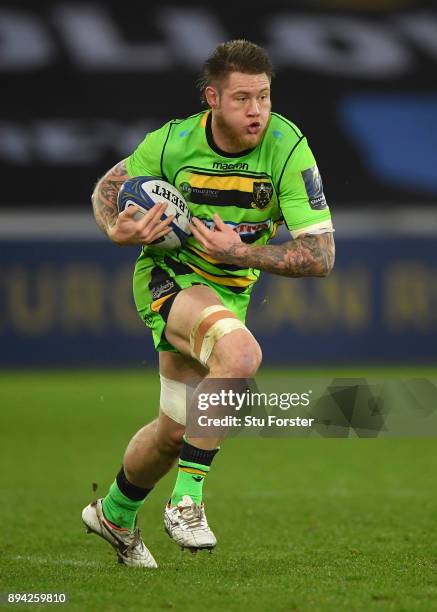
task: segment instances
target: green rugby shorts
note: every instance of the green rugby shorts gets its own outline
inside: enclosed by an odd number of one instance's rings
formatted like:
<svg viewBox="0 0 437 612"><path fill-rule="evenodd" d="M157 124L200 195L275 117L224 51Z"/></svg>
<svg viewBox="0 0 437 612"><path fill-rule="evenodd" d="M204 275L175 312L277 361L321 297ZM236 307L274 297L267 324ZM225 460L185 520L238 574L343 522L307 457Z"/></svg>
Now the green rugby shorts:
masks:
<svg viewBox="0 0 437 612"><path fill-rule="evenodd" d="M167 320L173 301L179 292L194 285L204 285L213 289L224 306L235 314L244 323L253 285L244 288L227 286L213 282L197 273L188 265L166 254L152 256L141 253L136 262L133 280L133 289L136 308L142 320L151 329L155 348L159 351L179 352L166 340L164 332Z"/></svg>

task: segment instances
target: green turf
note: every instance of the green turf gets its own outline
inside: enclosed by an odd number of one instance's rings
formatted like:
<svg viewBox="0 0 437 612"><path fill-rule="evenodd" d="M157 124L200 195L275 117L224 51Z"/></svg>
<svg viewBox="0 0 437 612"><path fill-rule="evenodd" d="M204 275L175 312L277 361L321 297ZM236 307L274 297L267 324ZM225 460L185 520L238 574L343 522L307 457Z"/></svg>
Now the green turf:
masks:
<svg viewBox="0 0 437 612"><path fill-rule="evenodd" d="M163 532L162 509L174 483L174 472L158 484L141 512L140 522L146 542L158 561L159 570L128 569L117 564L112 549L95 535L85 535L80 519L81 509L93 498L92 483L98 483L97 494L103 495L118 469L128 437L154 415L158 400L158 375L135 372L4 373L0 375L1 432L0 521L0 591L68 592L68 610L179 610L184 611L248 610L298 611L437 610L436 472L437 458L435 439L375 439L230 439L223 445L205 485L208 518L220 542L214 554L181 552Z"/></svg>

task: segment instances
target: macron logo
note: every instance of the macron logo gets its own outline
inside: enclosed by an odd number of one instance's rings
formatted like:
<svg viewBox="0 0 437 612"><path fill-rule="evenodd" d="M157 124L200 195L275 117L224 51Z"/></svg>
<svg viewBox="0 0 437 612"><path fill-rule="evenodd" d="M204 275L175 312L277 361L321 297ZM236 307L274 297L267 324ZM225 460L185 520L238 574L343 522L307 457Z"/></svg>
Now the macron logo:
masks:
<svg viewBox="0 0 437 612"><path fill-rule="evenodd" d="M240 162L236 163L228 163L214 162L213 164L213 168L215 169L226 170L248 170L248 165L249 164Z"/></svg>

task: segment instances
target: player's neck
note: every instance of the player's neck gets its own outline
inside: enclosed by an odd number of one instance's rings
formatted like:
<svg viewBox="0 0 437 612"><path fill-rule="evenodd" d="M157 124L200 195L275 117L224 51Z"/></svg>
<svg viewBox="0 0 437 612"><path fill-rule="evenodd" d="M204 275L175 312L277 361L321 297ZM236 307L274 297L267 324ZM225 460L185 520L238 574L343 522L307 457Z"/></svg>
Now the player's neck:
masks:
<svg viewBox="0 0 437 612"><path fill-rule="evenodd" d="M210 125L212 138L217 148L225 154L227 153L233 156L240 153L243 155L247 153L249 149L230 133L226 125L217 120L213 113L211 113Z"/></svg>

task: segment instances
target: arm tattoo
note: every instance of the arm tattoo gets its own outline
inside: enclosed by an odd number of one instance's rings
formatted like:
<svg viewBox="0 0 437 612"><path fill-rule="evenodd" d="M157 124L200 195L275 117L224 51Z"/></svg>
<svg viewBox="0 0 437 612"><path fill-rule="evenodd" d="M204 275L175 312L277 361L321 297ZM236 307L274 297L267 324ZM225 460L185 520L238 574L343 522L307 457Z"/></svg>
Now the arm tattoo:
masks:
<svg viewBox="0 0 437 612"><path fill-rule="evenodd" d="M332 232L314 235L304 234L293 240L280 245L252 246L240 243L231 245L227 250L220 253L227 263L250 267L275 274L290 277L319 276L327 276L333 268L335 256L335 246Z"/></svg>
<svg viewBox="0 0 437 612"><path fill-rule="evenodd" d="M118 192L123 182L129 178L124 159L116 165L105 174L97 183L92 196L92 201L94 214L97 224L104 233L108 234L109 229L115 224L118 216L117 203Z"/></svg>

